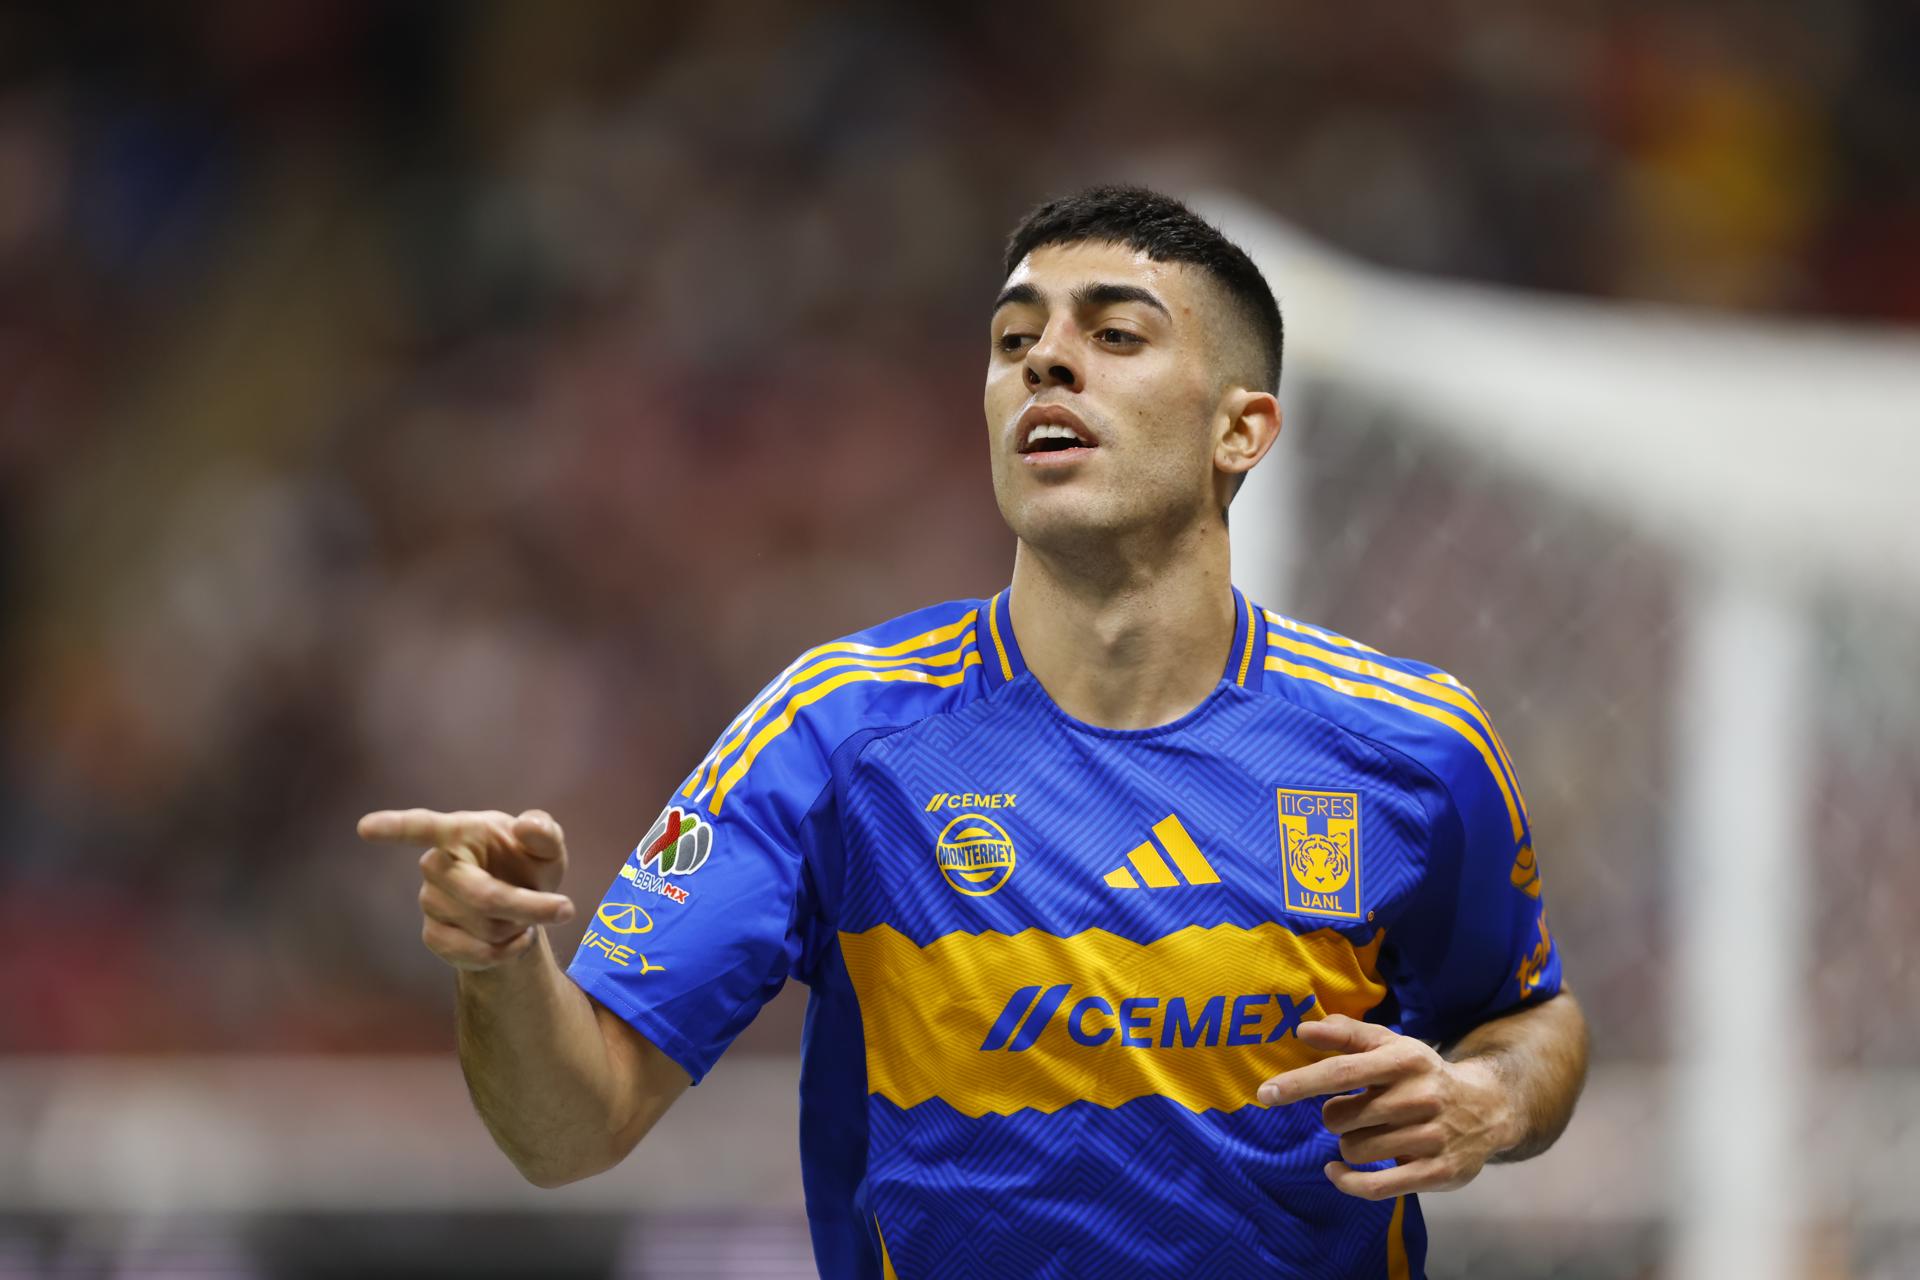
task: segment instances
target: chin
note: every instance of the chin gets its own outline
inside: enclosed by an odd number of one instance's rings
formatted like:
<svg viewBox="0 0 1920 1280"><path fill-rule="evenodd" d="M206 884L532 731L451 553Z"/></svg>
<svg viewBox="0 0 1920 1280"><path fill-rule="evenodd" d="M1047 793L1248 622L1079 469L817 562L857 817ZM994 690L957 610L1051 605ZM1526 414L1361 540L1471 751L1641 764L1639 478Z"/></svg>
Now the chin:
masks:
<svg viewBox="0 0 1920 1280"><path fill-rule="evenodd" d="M1125 513L1116 509L1114 504L1089 494L1057 493L1028 493L1015 503L1000 503L1003 517L1010 528L1021 541L1040 550L1076 550L1105 540L1129 524Z"/></svg>

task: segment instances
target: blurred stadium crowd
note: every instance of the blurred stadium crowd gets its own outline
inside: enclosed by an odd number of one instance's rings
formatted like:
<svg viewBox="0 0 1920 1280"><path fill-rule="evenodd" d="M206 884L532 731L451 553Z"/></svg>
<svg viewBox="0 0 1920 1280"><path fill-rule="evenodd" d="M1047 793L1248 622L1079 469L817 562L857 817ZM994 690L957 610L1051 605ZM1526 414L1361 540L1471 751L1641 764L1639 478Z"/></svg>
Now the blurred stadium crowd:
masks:
<svg viewBox="0 0 1920 1280"><path fill-rule="evenodd" d="M419 948L410 861L354 843L352 819L371 806L550 808L570 830L576 897L590 901L725 720L799 648L924 602L994 590L1010 562L983 465L977 389L1001 235L1025 205L1076 183L1119 176L1235 189L1373 262L1530 288L1856 321L1920 321L1920 16L1897 0L1831 0L1823 5L1236 3L1038 6L231 3L5 10L0 36L0 973L0 1051L428 1049L450 1042L447 979ZM1318 513L1329 544L1291 609L1390 649L1445 662L1486 695L1521 766L1575 983L1594 991L1602 1055L1660 1054L1642 939L1604 939L1603 921L1659 919L1657 776L1667 726L1652 674L1665 660L1671 569L1602 530L1580 534L1582 577L1540 559L1491 584L1448 557L1415 610L1393 580L1345 578L1371 541L1416 553L1446 514L1489 505L1439 460L1441 481L1398 486L1388 507L1358 487ZM1880 849L1894 905L1920 896L1886 831L1914 824L1910 755L1837 772L1835 812L1877 814L1853 844ZM1822 992L1879 1026L1867 1007L1917 1007L1914 973ZM1547 694L1571 636L1613 664L1615 685ZM1832 1046L1843 1058L1920 1057L1913 1018ZM1517 494L1506 523L1453 528L1456 547L1522 546L1539 527ZM1526 653L1485 615L1489 605L1567 616ZM1860 925L1862 958L1887 942L1894 916ZM1612 831L1615 843L1561 841L1570 829ZM759 1035L790 1047L791 1020Z"/></svg>

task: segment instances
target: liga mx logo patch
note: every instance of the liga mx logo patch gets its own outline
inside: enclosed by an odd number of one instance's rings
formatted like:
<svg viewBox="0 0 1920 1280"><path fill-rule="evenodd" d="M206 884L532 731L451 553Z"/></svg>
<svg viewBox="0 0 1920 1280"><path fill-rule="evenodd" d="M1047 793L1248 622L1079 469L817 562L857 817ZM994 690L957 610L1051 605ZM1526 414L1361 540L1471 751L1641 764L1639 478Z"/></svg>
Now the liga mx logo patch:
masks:
<svg viewBox="0 0 1920 1280"><path fill-rule="evenodd" d="M1342 919L1362 919L1359 796L1354 792L1279 788L1278 793L1278 823L1286 906L1290 911Z"/></svg>
<svg viewBox="0 0 1920 1280"><path fill-rule="evenodd" d="M640 868L657 868L659 875L688 875L703 866L711 851L713 836L712 824L676 806L668 806L634 851Z"/></svg>

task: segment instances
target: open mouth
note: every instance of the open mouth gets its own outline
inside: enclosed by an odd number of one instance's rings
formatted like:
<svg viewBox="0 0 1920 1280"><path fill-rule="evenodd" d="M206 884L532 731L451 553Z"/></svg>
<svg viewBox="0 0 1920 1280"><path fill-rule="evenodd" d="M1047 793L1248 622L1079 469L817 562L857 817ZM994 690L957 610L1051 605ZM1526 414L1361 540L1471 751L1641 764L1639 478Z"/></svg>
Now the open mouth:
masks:
<svg viewBox="0 0 1920 1280"><path fill-rule="evenodd" d="M1100 445L1099 437L1070 407L1056 403L1030 405L1016 424L1016 450L1029 465L1065 464L1086 456Z"/></svg>
<svg viewBox="0 0 1920 1280"><path fill-rule="evenodd" d="M1092 441L1083 437L1071 427L1065 424L1048 422L1036 424L1029 429L1019 448L1021 454L1037 454L1054 453L1095 447Z"/></svg>

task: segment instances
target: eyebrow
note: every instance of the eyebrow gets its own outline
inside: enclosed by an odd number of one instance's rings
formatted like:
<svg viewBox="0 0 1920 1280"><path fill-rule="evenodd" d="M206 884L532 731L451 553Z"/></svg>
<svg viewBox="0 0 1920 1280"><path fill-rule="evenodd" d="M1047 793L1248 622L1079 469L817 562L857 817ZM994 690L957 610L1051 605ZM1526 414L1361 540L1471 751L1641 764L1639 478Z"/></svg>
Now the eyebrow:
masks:
<svg viewBox="0 0 1920 1280"><path fill-rule="evenodd" d="M1170 311L1154 293L1140 286L1105 282L1079 286L1069 296L1076 310L1132 302L1149 306L1171 321ZM1027 282L1005 288L995 300L990 314L996 314L1004 306L1016 304L1046 305L1046 294Z"/></svg>

